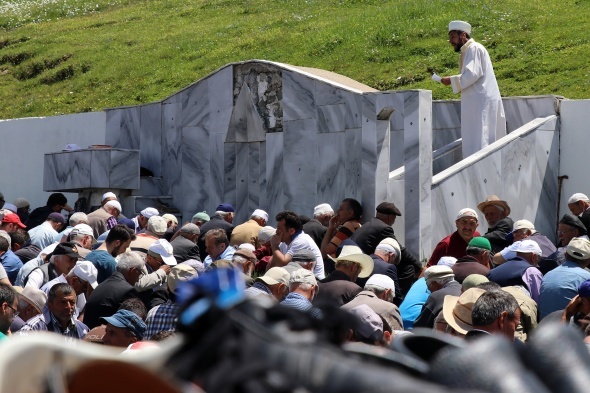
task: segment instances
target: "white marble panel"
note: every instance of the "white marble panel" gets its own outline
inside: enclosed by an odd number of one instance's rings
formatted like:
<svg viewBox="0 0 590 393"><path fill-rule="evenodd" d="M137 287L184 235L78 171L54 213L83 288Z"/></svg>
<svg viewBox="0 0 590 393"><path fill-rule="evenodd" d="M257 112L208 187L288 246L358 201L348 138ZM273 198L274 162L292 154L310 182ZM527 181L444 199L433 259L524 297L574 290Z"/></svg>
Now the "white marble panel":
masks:
<svg viewBox="0 0 590 393"><path fill-rule="evenodd" d="M132 107L120 108L107 111L107 124L106 143L110 145L114 148L129 149L139 149L140 145L139 141L140 137L140 110L141 110L140 106Z"/></svg>
<svg viewBox="0 0 590 393"><path fill-rule="evenodd" d="M163 188L164 188L163 179L159 177L140 177L140 190L133 190L131 193L132 196L157 196L164 195Z"/></svg>
<svg viewBox="0 0 590 393"><path fill-rule="evenodd" d="M502 189L491 193L497 195L508 203L511 208L511 216L515 221L527 217L532 217L536 211L538 202L538 197L542 183L542 179L540 179L538 170L535 143L535 133L533 133L517 139L501 149L502 170L501 174L502 182Z"/></svg>
<svg viewBox="0 0 590 393"><path fill-rule="evenodd" d="M449 129L460 129L461 125L461 109L460 100L447 100L443 101L434 101L432 107L433 115L432 122L433 134L436 130Z"/></svg>
<svg viewBox="0 0 590 393"><path fill-rule="evenodd" d="M119 189L140 189L140 151L110 150L110 188ZM92 166L96 165L93 161Z"/></svg>
<svg viewBox="0 0 590 393"><path fill-rule="evenodd" d="M317 204L322 203L329 203L333 206L345 198L350 196L346 194L347 174L346 166L349 156L346 154L354 148L350 144L348 150L346 145L347 139L347 135L343 132L339 133L318 134L318 153L316 161L317 165ZM300 213L310 215L313 210Z"/></svg>
<svg viewBox="0 0 590 393"><path fill-rule="evenodd" d="M536 165L539 172L540 184L538 208L533 218L536 229L553 240L556 232L556 222L558 215L558 192L559 148L559 131L553 132L537 131L535 136L536 138L535 149ZM549 213L554 211L554 214ZM566 198L570 197L566 195Z"/></svg>
<svg viewBox="0 0 590 393"><path fill-rule="evenodd" d="M182 107L180 103L172 103L162 105L162 127L163 131L162 156L162 177L164 181L166 194L177 198L182 195L182 134L181 129L182 111Z"/></svg>
<svg viewBox="0 0 590 393"><path fill-rule="evenodd" d="M236 143L236 151L237 155L236 162L236 203L234 206L236 210L236 222L245 222L244 218L247 214L248 204L248 194L249 184L248 180L249 170L249 152L248 143Z"/></svg>
<svg viewBox="0 0 590 393"><path fill-rule="evenodd" d="M267 211L270 221L269 225L276 225L275 217L278 212L284 210L283 181L284 181L283 170L283 151L284 133L270 133L266 135L266 175L267 181L266 194L267 202L266 200Z"/></svg>
<svg viewBox="0 0 590 393"><path fill-rule="evenodd" d="M95 149L93 150L88 150L91 157L90 178L90 185L94 188L110 188L111 156L110 149Z"/></svg>
<svg viewBox="0 0 590 393"><path fill-rule="evenodd" d="M225 142L223 146L224 152L224 168L223 181L224 189L222 201L236 206L236 185L237 157L237 144L234 142ZM215 209L217 205L211 208Z"/></svg>
<svg viewBox="0 0 590 393"><path fill-rule="evenodd" d="M284 186L283 191L285 198L285 208L301 214L308 212L313 209L316 204L317 182L317 146L318 142L317 123L315 119L304 119L284 122L284 149L283 182Z"/></svg>
<svg viewBox="0 0 590 393"><path fill-rule="evenodd" d="M151 171L155 177L161 176L162 168L162 142L163 138L162 131L162 110L160 102L141 106L140 115L140 150L141 166Z"/></svg>
<svg viewBox="0 0 590 393"><path fill-rule="evenodd" d="M430 91L409 91L405 93L404 118L404 158L405 174L404 178L405 194L405 212L407 216L405 222L406 248L422 259L430 252L431 234L431 208L432 162L432 96Z"/></svg>
<svg viewBox="0 0 590 393"><path fill-rule="evenodd" d="M319 128L319 133L339 132L343 132L345 128L346 106L345 104L336 104L334 105L329 105L317 106L317 116Z"/></svg>
<svg viewBox="0 0 590 393"><path fill-rule="evenodd" d="M266 174L266 142L260 142L259 155L259 187L260 191L259 200L259 205L264 207L264 209L268 209L267 195L267 191L268 185Z"/></svg>
<svg viewBox="0 0 590 393"><path fill-rule="evenodd" d="M405 92L398 92L393 95L393 106L395 110L390 117L390 121L391 125L390 127L391 131L404 131L404 110Z"/></svg>
<svg viewBox="0 0 590 393"><path fill-rule="evenodd" d="M335 86L328 84L323 81L317 80L313 81L315 90L314 91L315 105L320 106L329 105L344 104L346 101L346 96L349 94L353 94Z"/></svg>
<svg viewBox="0 0 590 393"><path fill-rule="evenodd" d="M362 128L362 95L354 93L343 91L345 102L346 107L345 122L345 128L349 129Z"/></svg>
<svg viewBox="0 0 590 393"><path fill-rule="evenodd" d="M398 208L403 208L405 204L405 194L404 179L402 178L400 179L390 179L387 184L387 196L386 200L395 203ZM392 227L393 227L395 235L397 239L401 244L405 245L405 223L406 215L402 211L402 216L396 218L395 222Z"/></svg>
<svg viewBox="0 0 590 393"><path fill-rule="evenodd" d="M355 129L346 129L345 134L346 157L345 162L345 177L346 181L345 190L345 197L349 197L360 201L362 198L362 183L361 179L362 167L362 128L357 128ZM341 199L333 198L335 203L340 202Z"/></svg>
<svg viewBox="0 0 590 393"><path fill-rule="evenodd" d="M86 188L90 188L90 177L91 155L89 150L77 152L45 154L43 190L50 191L72 190Z"/></svg>
<svg viewBox="0 0 590 393"><path fill-rule="evenodd" d="M207 129L203 127L195 126L191 127L182 127L181 131L182 161L182 195L175 195L175 202L182 206L182 212L187 211L194 212L205 210L209 200L209 195L211 188L211 176L209 163L211 159L210 151L210 147L208 142L209 136Z"/></svg>
<svg viewBox="0 0 590 393"><path fill-rule="evenodd" d="M259 198L261 193L260 186L260 168L261 164L260 157L260 142L250 142L247 144L248 148L248 191L247 204L242 209L245 216L242 217L244 222L248 219L251 212L258 208L267 209L259 203Z"/></svg>
<svg viewBox="0 0 590 393"><path fill-rule="evenodd" d="M375 185L375 198L376 204L386 200L387 196L387 182L389 178L390 166L390 142L389 129L390 125L389 120L376 120L377 140L377 163L375 177L376 182Z"/></svg>
<svg viewBox="0 0 590 393"><path fill-rule="evenodd" d="M363 207L363 216L368 217L374 215L375 205L375 195L376 179L375 179L377 164L377 133L375 107L376 97L372 94L364 94L362 97L363 106L362 111L363 115L362 120L362 191L362 197L360 201Z"/></svg>
<svg viewBox="0 0 590 393"><path fill-rule="evenodd" d="M532 120L541 117L546 117L551 115L555 115L555 96L536 96L534 97L515 97L503 98L503 104L506 117L507 127L507 132L511 132Z"/></svg>
<svg viewBox="0 0 590 393"><path fill-rule="evenodd" d="M224 134L216 133L211 133L209 137L210 173L210 186L208 190L208 204L202 208L212 212L223 199L224 201L224 160L225 162Z"/></svg>
<svg viewBox="0 0 590 393"><path fill-rule="evenodd" d="M228 65L215 73L208 78L209 110L210 110L209 123L211 132L216 133L221 133L226 136L233 107L233 65Z"/></svg>
<svg viewBox="0 0 590 393"><path fill-rule="evenodd" d="M314 80L291 71L282 70L282 84L283 88L282 93L283 122L303 119L314 119L316 115L314 96Z"/></svg>
<svg viewBox="0 0 590 393"><path fill-rule="evenodd" d="M209 98L208 79L203 79L183 90L180 96L182 107L182 118L181 125L185 127L197 125L208 128L209 126Z"/></svg>
<svg viewBox="0 0 590 393"><path fill-rule="evenodd" d="M246 142L263 141L265 137L265 133L262 119L260 116L252 99L251 91L247 83L244 83L241 88L231 115L227 137L227 141Z"/></svg>

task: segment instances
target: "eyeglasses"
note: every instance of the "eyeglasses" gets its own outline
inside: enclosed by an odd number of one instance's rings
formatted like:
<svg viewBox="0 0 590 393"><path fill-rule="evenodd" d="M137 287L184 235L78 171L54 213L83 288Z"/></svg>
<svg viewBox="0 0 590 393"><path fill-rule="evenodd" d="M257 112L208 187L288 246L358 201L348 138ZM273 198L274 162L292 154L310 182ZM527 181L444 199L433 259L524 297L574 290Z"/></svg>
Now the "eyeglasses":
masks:
<svg viewBox="0 0 590 393"><path fill-rule="evenodd" d="M12 306L7 303L5 304L11 309L12 309L15 319L20 313L20 312L12 307Z"/></svg>

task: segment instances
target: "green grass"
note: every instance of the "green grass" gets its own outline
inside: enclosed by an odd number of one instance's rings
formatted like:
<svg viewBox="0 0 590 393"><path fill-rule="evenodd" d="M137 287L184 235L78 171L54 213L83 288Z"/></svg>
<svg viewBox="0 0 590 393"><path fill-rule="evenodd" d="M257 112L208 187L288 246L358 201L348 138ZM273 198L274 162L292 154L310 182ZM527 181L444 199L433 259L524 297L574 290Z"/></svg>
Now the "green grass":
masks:
<svg viewBox="0 0 590 393"><path fill-rule="evenodd" d="M566 0L560 2L512 0L457 1L449 0L306 0L192 0L93 0L0 0L0 118L41 116L99 110L109 107L140 104L162 99L229 62L264 59L334 71L379 89L430 89L435 99L457 98L449 88L430 81L429 69L446 76L457 72L457 55L448 44L446 26L451 19L466 19L473 25L473 37L489 49L503 96L547 94L556 94L575 99L589 97L590 75L587 64L590 57L590 0Z"/></svg>

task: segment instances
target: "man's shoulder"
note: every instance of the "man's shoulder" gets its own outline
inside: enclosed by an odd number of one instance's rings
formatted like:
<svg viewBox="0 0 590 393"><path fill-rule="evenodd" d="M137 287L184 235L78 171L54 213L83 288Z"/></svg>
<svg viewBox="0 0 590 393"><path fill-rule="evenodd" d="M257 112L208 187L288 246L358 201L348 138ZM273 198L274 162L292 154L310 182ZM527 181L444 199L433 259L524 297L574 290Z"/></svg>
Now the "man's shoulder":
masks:
<svg viewBox="0 0 590 393"><path fill-rule="evenodd" d="M88 260L92 262L105 261L116 261L114 257L108 252L104 250L95 250L91 252L84 259Z"/></svg>

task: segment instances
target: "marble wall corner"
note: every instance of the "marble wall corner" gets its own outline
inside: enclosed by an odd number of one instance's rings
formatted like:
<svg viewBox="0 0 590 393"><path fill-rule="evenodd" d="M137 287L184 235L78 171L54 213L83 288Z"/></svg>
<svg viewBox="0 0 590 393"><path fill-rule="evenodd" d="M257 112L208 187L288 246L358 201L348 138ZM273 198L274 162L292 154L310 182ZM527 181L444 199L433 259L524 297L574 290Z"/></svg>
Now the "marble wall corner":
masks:
<svg viewBox="0 0 590 393"><path fill-rule="evenodd" d="M315 119L316 115L316 104L314 98L314 80L306 76L287 70L282 70L282 94L283 122L306 119Z"/></svg>
<svg viewBox="0 0 590 393"><path fill-rule="evenodd" d="M162 144L163 140L162 123L162 104L158 103L146 105L141 106L140 115L140 158L141 166L151 171L154 177L161 177L162 169Z"/></svg>

